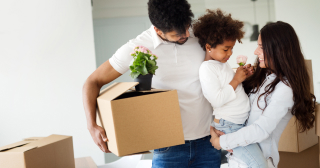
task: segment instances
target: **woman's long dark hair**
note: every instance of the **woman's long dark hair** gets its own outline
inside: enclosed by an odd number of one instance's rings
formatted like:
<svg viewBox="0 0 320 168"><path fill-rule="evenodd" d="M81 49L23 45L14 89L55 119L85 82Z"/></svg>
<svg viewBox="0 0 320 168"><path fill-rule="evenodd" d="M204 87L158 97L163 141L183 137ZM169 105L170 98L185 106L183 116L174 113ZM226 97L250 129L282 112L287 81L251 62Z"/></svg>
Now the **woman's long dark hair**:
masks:
<svg viewBox="0 0 320 168"><path fill-rule="evenodd" d="M301 50L299 40L293 28L290 24L279 21L274 23L270 23L264 26L260 31L264 57L266 68L261 68L257 66L255 73L243 83L243 85L247 94L257 93L268 73L273 73L277 76L273 82L266 86L265 91L258 99L265 95L265 99L266 106L262 109L258 103L258 107L262 110L266 109L267 104L266 100L267 96L273 92L276 86L280 81L292 88L294 104L291 112L297 119L300 132L303 132L312 128L316 116L314 115L316 98L311 92L310 84L310 80L305 63L304 57ZM257 57L256 64L259 65L259 60Z"/></svg>

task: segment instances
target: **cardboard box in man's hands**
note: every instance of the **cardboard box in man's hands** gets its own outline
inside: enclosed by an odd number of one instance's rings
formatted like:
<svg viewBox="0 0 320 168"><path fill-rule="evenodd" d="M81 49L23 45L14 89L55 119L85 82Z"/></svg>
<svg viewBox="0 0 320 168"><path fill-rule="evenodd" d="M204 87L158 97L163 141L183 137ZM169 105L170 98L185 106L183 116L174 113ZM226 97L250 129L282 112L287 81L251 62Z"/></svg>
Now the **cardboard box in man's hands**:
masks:
<svg viewBox="0 0 320 168"><path fill-rule="evenodd" d="M139 83L137 82L123 82L121 83L115 83L100 92L100 96L97 98L98 106L98 115L102 126L105 130L109 141L107 144L110 151L118 156L122 156L129 155L165 147L185 144L183 131L179 104L177 90L160 90L154 89L150 91L138 92L130 90L133 87Z"/></svg>

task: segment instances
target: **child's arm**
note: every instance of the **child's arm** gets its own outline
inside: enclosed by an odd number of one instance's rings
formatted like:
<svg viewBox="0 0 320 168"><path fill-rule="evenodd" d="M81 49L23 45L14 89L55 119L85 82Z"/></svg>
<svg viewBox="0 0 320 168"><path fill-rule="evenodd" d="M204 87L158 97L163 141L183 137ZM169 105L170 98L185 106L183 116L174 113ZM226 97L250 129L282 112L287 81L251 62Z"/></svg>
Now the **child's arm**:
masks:
<svg viewBox="0 0 320 168"><path fill-rule="evenodd" d="M199 73L199 77L203 93L206 99L210 102L214 109L222 106L227 103L235 99L236 97L235 91L234 87L230 84L224 85L226 86L221 86L219 78L223 78L224 77L219 77L219 73L217 71L213 66L207 64L203 64L200 68Z"/></svg>

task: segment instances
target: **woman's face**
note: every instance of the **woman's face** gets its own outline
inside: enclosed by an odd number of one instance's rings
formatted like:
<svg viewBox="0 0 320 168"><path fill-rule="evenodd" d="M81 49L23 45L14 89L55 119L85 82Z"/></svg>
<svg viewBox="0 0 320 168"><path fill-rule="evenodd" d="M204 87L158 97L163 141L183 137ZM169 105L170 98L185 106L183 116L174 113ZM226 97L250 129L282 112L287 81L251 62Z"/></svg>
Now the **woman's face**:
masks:
<svg viewBox="0 0 320 168"><path fill-rule="evenodd" d="M261 35L259 35L258 40L258 46L254 52L254 54L258 56L259 58L259 62L260 62L259 66L262 68L266 68L266 66L264 58L263 50L262 46Z"/></svg>

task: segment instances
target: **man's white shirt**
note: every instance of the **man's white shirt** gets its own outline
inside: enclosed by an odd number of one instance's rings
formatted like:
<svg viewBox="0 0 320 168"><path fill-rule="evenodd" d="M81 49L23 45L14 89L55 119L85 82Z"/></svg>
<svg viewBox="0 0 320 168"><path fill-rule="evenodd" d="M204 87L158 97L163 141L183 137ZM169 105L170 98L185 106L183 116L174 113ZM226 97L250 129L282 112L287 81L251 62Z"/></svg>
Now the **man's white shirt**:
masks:
<svg viewBox="0 0 320 168"><path fill-rule="evenodd" d="M195 37L191 31L190 36L186 42L182 45L164 41L156 33L153 25L150 28L125 44L120 48L116 52L109 60L112 67L117 71L122 74L128 71L131 62L133 58L130 54L133 50L135 46L140 45L147 47L153 53L158 56L157 64L159 68L157 69L152 81L152 87L159 89L177 89L183 128L185 140L192 140L201 138L210 135L210 124L212 121L212 108L210 104L203 95L199 79L199 68L205 57L205 53L198 43L198 38Z"/></svg>

